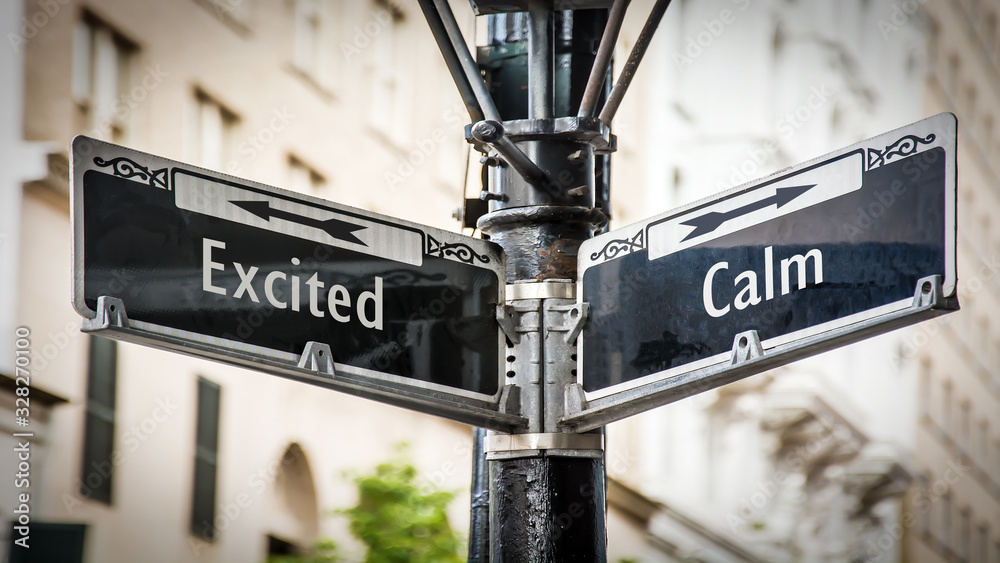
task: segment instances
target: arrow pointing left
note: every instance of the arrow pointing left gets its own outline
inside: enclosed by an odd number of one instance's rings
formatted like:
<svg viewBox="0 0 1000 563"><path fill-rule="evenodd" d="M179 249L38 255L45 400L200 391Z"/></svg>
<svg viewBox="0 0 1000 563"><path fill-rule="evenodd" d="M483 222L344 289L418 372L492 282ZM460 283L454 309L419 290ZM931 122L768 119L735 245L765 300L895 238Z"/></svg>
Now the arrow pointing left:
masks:
<svg viewBox="0 0 1000 563"><path fill-rule="evenodd" d="M306 217L289 212L271 208L269 201L229 201L233 204L268 222L273 218L281 219L291 222L320 229L336 239L366 246L368 245L352 233L368 228L365 226L357 225L334 218L323 220Z"/></svg>

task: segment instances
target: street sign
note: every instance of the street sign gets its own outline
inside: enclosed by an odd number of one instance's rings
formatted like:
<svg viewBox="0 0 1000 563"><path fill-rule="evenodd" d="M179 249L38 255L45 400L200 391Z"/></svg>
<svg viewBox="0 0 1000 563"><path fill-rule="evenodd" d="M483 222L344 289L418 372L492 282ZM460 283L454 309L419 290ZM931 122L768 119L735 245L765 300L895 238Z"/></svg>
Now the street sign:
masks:
<svg viewBox="0 0 1000 563"><path fill-rule="evenodd" d="M589 305L589 318L578 344L577 371L586 402L580 413L563 421L580 431L811 355L958 308L955 265L956 119L952 114L941 114L696 203L586 241L579 249L578 300Z"/></svg>
<svg viewBox="0 0 1000 563"><path fill-rule="evenodd" d="M495 317L504 289L504 256L492 243L340 205L199 168L84 137L72 142L72 204L74 239L74 306L85 319L84 330L101 331L106 336L227 362L491 428L511 429L521 418L498 413L505 341Z"/></svg>

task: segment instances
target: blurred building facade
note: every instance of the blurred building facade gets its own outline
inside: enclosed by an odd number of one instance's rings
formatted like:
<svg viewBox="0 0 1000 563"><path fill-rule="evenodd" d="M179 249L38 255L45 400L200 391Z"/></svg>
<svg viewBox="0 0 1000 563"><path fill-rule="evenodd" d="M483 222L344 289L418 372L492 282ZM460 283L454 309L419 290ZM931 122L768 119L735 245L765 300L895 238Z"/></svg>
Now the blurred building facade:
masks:
<svg viewBox="0 0 1000 563"><path fill-rule="evenodd" d="M449 214L479 183L460 130L468 119L415 2L294 0L186 0L172 2L26 0L4 4L7 79L0 129L4 158L0 191L0 324L6 336L22 325L33 333L32 541L80 542L85 561L255 561L327 535L354 549L343 519L323 518L324 511L353 503L353 489L340 472L368 468L390 456L395 442L410 442L417 466L436 484L462 491L449 514L457 530L466 527L470 456L469 427L248 371L82 335L71 305L67 146L80 133L186 162L434 226L458 229ZM838 3L777 0L674 1L614 125L620 146L612 165L615 224L624 225L942 111L956 111L960 121L960 313L825 354L610 426L608 438L609 557L651 561L1000 561L1000 342L997 261L1000 250L996 119L1000 119L998 0L846 0ZM14 355L5 343L2 357L4 448L14 448ZM212 518L194 515L206 496L195 490L194 469L199 462L217 473ZM623 61L652 2L635 0L620 42L616 60ZM0 520L17 520L15 489L0 487ZM465 1L453 5L469 38L477 26ZM3 456L0 471L16 474L15 459ZM199 440L215 427L219 440Z"/></svg>
<svg viewBox="0 0 1000 563"><path fill-rule="evenodd" d="M620 139L613 183L616 221L624 225L946 110L959 115L959 275L961 312L781 368L612 426L609 430L609 459L633 459L608 470L663 507L650 520L649 532L668 545L676 560L733 561L1000 561L1000 449L998 428L1000 372L996 326L998 234L994 228L999 182L996 165L999 134L993 124L1000 113L997 22L1000 2L847 1L838 3L736 0L720 2L676 2L664 22L615 127ZM722 538L745 549L743 558L724 552L704 537ZM678 525L678 511L702 533ZM624 36L626 45L636 36L637 26Z"/></svg>

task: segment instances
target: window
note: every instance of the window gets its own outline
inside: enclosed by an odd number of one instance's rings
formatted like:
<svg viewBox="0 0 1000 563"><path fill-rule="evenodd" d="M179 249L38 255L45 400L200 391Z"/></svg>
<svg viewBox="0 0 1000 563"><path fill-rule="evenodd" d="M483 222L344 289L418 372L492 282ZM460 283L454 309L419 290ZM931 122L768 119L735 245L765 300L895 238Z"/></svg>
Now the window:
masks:
<svg viewBox="0 0 1000 563"><path fill-rule="evenodd" d="M29 550L19 547L11 547L9 554L9 563L82 563L83 559L86 526L81 524L63 524L40 522L32 519L30 526ZM11 537L16 540L20 535L12 530Z"/></svg>
<svg viewBox="0 0 1000 563"><path fill-rule="evenodd" d="M981 35L986 54L995 61L996 53L997 27L997 18L995 13L991 11L982 19L982 26Z"/></svg>
<svg viewBox="0 0 1000 563"><path fill-rule="evenodd" d="M983 523L978 527L976 535L975 550L974 558L972 560L976 563L989 563L989 527L987 523Z"/></svg>
<svg viewBox="0 0 1000 563"><path fill-rule="evenodd" d="M995 483L1000 483L1000 440L998 440L993 442L992 463L992 473L993 479Z"/></svg>
<svg viewBox="0 0 1000 563"><path fill-rule="evenodd" d="M83 450L83 457L80 478L80 496L111 505L112 499L112 482L116 460L114 450L116 377L117 373L117 350L115 341L101 337L90 337L89 347L87 396Z"/></svg>
<svg viewBox="0 0 1000 563"><path fill-rule="evenodd" d="M931 533L930 515L931 511L930 496L931 492L930 483L934 481L929 471L925 471L919 478L919 485L917 489L912 503L917 513L917 524L918 530L921 535L925 536Z"/></svg>
<svg viewBox="0 0 1000 563"><path fill-rule="evenodd" d="M941 496L940 507L941 505L940 524L940 532L939 541L946 547L952 547L952 506L951 493L949 492Z"/></svg>
<svg viewBox="0 0 1000 563"><path fill-rule="evenodd" d="M959 420L959 425L957 431L957 443L962 452L967 455L970 453L971 406L968 400L963 400L960 405Z"/></svg>
<svg viewBox="0 0 1000 563"><path fill-rule="evenodd" d="M962 559L967 561L970 557L971 553L971 514L969 509L965 508L960 512L959 533L957 548L957 552Z"/></svg>
<svg viewBox="0 0 1000 563"><path fill-rule="evenodd" d="M326 182L325 178L317 171L294 156L289 156L289 189L301 193L312 193L322 188Z"/></svg>
<svg viewBox="0 0 1000 563"><path fill-rule="evenodd" d="M978 432L975 457L980 467L984 472L988 469L989 451L989 423L987 418L982 418L978 426Z"/></svg>
<svg viewBox="0 0 1000 563"><path fill-rule="evenodd" d="M133 61L137 50L136 46L90 14L86 12L74 29L71 90L83 117L83 127L89 135L104 140L116 142L124 142L131 105L129 94Z"/></svg>
<svg viewBox="0 0 1000 563"><path fill-rule="evenodd" d="M216 489L220 399L221 389L219 385L204 378L198 378L196 440L194 467L194 482L191 521L191 533L209 542L215 539L216 533L214 526Z"/></svg>
<svg viewBox="0 0 1000 563"><path fill-rule="evenodd" d="M980 133L978 136L981 149L983 153L987 155L991 154L993 144L994 126L994 121L992 116L987 116L983 119Z"/></svg>
<svg viewBox="0 0 1000 563"><path fill-rule="evenodd" d="M931 365L927 360L921 362L919 375L918 386L919 413L921 420L926 420L930 415L931 372Z"/></svg>
<svg viewBox="0 0 1000 563"><path fill-rule="evenodd" d="M948 59L948 65L945 70L947 75L945 86L954 97L958 91L959 85L959 80L961 73L961 65L960 60L957 54L952 53Z"/></svg>
<svg viewBox="0 0 1000 563"><path fill-rule="evenodd" d="M236 126L239 121L236 114L198 88L195 93L195 101L187 153L189 159L206 168L221 170L228 167L227 160L232 157Z"/></svg>
<svg viewBox="0 0 1000 563"><path fill-rule="evenodd" d="M952 386L950 381L944 381L942 389L942 394L941 417L940 424L942 429L946 435L951 436L952 430L952 419L953 415L952 410Z"/></svg>
<svg viewBox="0 0 1000 563"><path fill-rule="evenodd" d="M401 67L399 63L396 36L401 14L390 7L376 6L378 17L386 22L380 29L378 36L373 41L372 47L374 58L372 65L372 89L370 113L370 123L372 127L381 132L394 139L409 139L409 119L398 109L402 98L397 88L397 79L400 75Z"/></svg>
<svg viewBox="0 0 1000 563"><path fill-rule="evenodd" d="M294 41L293 64L296 69L313 78L318 79L320 74L321 64L325 50L323 46L322 35L323 24L317 0L294 0Z"/></svg>

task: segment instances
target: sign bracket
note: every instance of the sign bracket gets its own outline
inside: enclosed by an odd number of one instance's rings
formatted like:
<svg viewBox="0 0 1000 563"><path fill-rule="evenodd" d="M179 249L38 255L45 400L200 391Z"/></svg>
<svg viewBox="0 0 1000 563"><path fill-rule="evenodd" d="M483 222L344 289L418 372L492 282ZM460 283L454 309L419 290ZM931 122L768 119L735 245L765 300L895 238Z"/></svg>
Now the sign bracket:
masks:
<svg viewBox="0 0 1000 563"><path fill-rule="evenodd" d="M739 333L735 337L732 352L731 361L731 365L738 365L753 359L764 355L763 347L759 336L757 330L751 330Z"/></svg>
<svg viewBox="0 0 1000 563"><path fill-rule="evenodd" d="M108 296L100 296L97 301L96 316L91 319L84 319L81 329L82 332L93 332L113 327L124 328L128 328L130 325L124 304L121 299Z"/></svg>
<svg viewBox="0 0 1000 563"><path fill-rule="evenodd" d="M309 370L321 375L327 376L331 378L336 376L333 358L329 344L310 341L306 344L298 363L299 369Z"/></svg>

